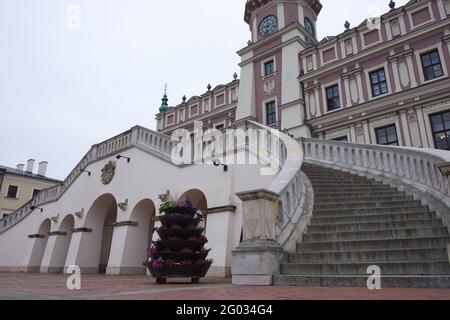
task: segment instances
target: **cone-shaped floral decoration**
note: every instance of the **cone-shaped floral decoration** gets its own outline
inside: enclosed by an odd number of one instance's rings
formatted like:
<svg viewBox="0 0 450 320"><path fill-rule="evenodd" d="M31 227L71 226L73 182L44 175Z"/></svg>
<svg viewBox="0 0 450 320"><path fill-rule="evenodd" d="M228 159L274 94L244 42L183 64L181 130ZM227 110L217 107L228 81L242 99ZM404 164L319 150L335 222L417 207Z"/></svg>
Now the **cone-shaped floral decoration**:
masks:
<svg viewBox="0 0 450 320"><path fill-rule="evenodd" d="M189 201L185 201L183 206L177 206L172 202L166 202L161 205L160 210L161 215L160 218L161 226L153 230L157 233L160 240L152 242L148 251L148 268L152 276L157 279L157 283L166 283L168 278L191 278L192 283L198 283L200 278L204 278L212 263L207 257L210 250L205 248L208 239L203 234L205 229L198 225L204 220L203 214L198 210L192 207Z"/></svg>

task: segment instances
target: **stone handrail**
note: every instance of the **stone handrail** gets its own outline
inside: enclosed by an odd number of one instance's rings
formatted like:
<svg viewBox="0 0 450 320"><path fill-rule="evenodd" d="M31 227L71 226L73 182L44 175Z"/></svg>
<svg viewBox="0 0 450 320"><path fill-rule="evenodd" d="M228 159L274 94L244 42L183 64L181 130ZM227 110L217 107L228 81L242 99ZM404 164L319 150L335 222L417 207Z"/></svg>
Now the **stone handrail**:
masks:
<svg viewBox="0 0 450 320"><path fill-rule="evenodd" d="M20 208L4 218L0 220L0 233L4 232L19 222L27 216L33 211L32 207L38 207L47 203L57 201L79 176L83 172L79 171L92 163L135 146L158 156L163 159L170 161L170 156L172 145L170 137L139 126L137 126L119 135L98 144L92 146L91 148L70 173L63 183L41 191L30 201Z"/></svg>
<svg viewBox="0 0 450 320"><path fill-rule="evenodd" d="M275 219L275 239L280 245L286 249L293 245L288 243L293 239L292 235L296 232L302 216L306 202L306 193L305 178L301 170L304 154L301 144L282 132L275 130L252 121L247 121L251 126L268 131L273 138L277 139L280 143L280 151L279 156L280 170L272 183L265 190L270 192L278 198L276 205L277 216ZM246 240L257 240L259 235L254 235L254 239L248 239Z"/></svg>
<svg viewBox="0 0 450 320"><path fill-rule="evenodd" d="M444 176L440 169L441 165L450 161L450 152L439 150L410 148L373 145L362 145L343 142L324 140L303 138L302 142L304 146L306 161L312 161L362 174L380 179L385 178L388 182L401 188L407 187L427 194L444 204L448 208L450 208L450 182L447 176Z"/></svg>

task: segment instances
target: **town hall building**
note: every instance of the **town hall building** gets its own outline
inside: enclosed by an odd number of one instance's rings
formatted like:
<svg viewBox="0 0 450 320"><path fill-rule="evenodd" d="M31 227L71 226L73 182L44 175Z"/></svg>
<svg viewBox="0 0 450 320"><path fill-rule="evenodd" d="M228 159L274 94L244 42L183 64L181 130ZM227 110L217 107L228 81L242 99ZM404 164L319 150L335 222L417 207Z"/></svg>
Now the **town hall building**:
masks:
<svg viewBox="0 0 450 320"><path fill-rule="evenodd" d="M244 21L248 24L251 40L239 51L241 72L228 83L206 88L205 92L190 98L184 97L179 105L170 106L167 91L156 118L156 131L138 126L93 146L62 183L41 192L27 204L0 221L0 272L62 273L77 265L83 273L146 274L147 247L155 240L154 227L160 223L158 208L168 196L179 202L188 201L205 215L205 234L213 261L208 276L232 277L233 284L261 285L336 286L366 286L368 266L380 267L384 287L450 287L450 91L450 0L411 0L400 8L392 1L386 3L386 13L352 26L343 18L342 33L317 39L317 25L322 7L319 0L247 0L244 10ZM200 162L174 162L174 155L185 156L186 149L180 150L179 132L195 139L199 125L202 132L224 133L226 148L214 150L213 158L200 155ZM247 133L241 141L233 135L233 130ZM269 175L268 167L277 169Z"/></svg>

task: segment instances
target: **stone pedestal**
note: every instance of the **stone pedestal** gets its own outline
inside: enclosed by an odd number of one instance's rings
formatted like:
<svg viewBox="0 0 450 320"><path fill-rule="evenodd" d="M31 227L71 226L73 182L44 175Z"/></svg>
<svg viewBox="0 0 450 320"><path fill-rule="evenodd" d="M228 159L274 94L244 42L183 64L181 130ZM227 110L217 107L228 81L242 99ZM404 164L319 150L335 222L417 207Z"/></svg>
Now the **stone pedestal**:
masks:
<svg viewBox="0 0 450 320"><path fill-rule="evenodd" d="M239 247L234 251L232 253L232 283L236 285L251 285L268 286L273 284L272 280L273 276L280 274L280 263L284 256L283 248L276 241L264 240L255 240L241 243Z"/></svg>
<svg viewBox="0 0 450 320"><path fill-rule="evenodd" d="M277 217L279 213L278 203L279 199L279 195L267 190L257 190L243 193L236 194L243 201L243 241L236 250L232 252L232 283L238 285L272 285L272 276L280 273L280 263L284 255L283 249L276 241L276 234L275 229Z"/></svg>

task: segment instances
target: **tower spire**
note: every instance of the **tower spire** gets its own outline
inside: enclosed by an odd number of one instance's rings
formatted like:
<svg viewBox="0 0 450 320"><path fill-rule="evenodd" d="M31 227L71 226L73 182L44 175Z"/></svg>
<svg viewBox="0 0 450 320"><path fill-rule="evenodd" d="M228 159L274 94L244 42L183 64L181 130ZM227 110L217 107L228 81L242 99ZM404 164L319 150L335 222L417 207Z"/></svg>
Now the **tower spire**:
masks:
<svg viewBox="0 0 450 320"><path fill-rule="evenodd" d="M164 93L162 100L162 103L159 109L160 112L162 113L167 111L169 107L168 105L167 88L167 84L165 84L165 88Z"/></svg>

